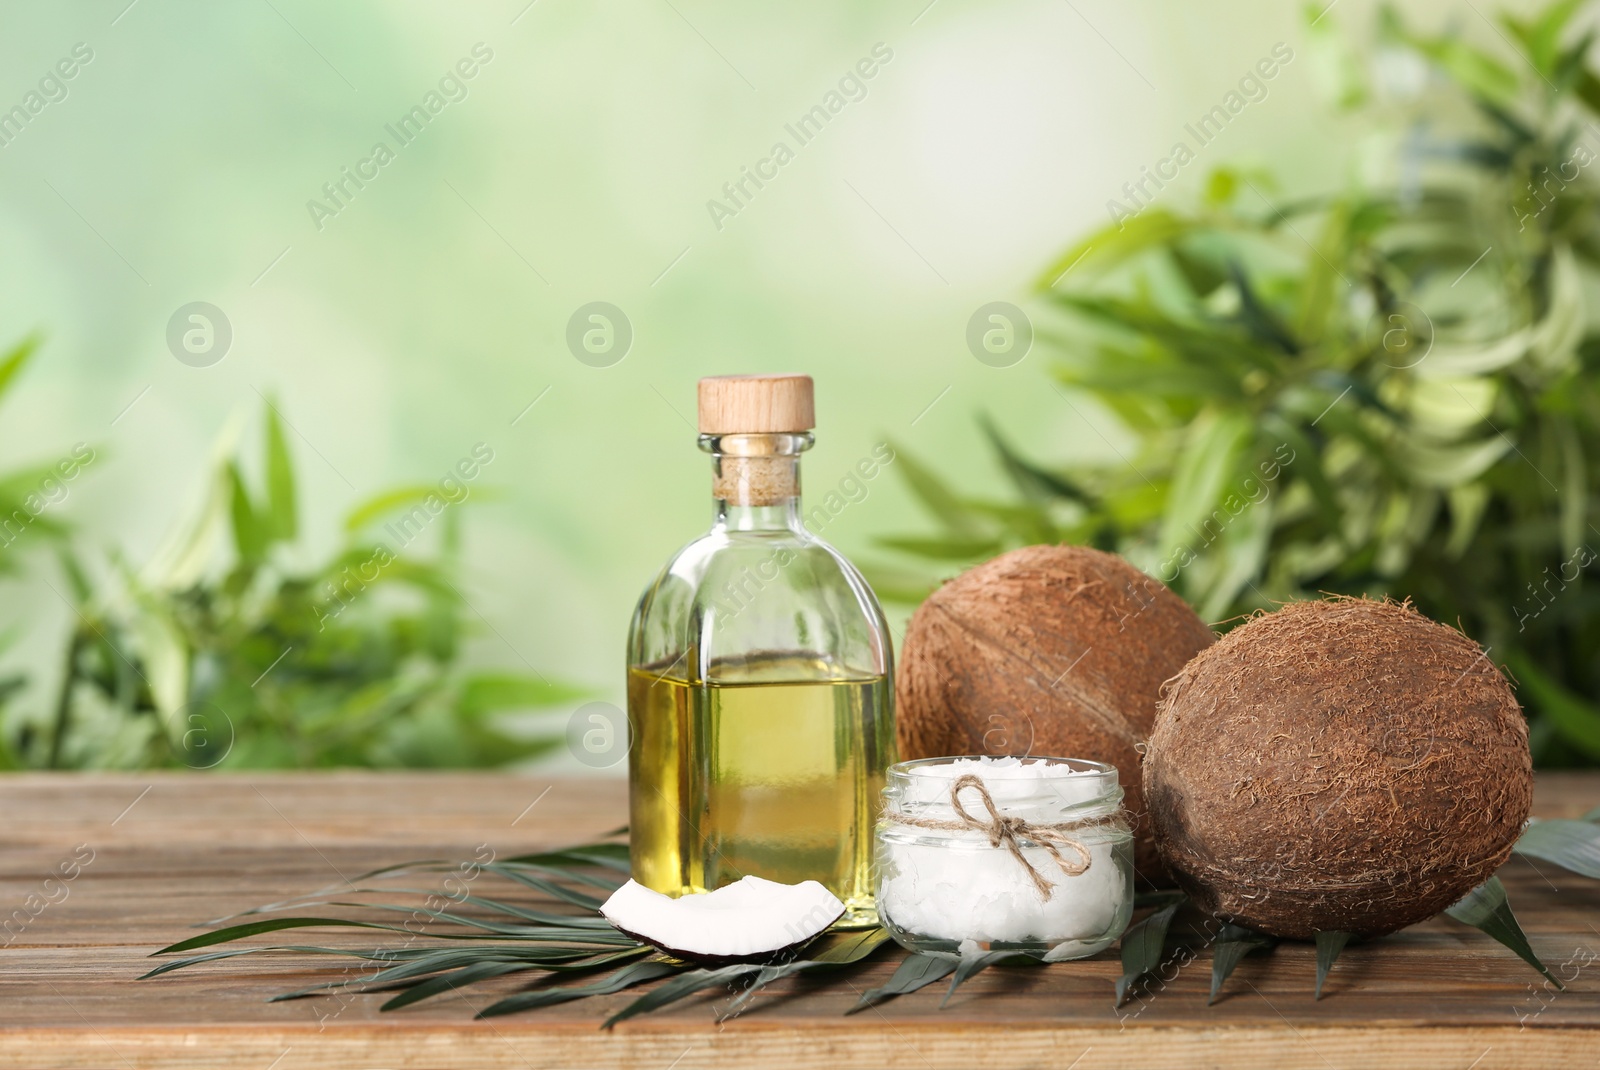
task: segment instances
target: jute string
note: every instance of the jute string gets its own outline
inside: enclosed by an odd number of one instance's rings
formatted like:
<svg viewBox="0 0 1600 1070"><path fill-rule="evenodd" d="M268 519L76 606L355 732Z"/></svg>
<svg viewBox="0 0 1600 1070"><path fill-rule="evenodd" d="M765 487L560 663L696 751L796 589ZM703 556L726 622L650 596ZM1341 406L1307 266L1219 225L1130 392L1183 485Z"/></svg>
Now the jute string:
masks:
<svg viewBox="0 0 1600 1070"><path fill-rule="evenodd" d="M1041 899L1048 901L1056 888L1025 856L1018 842L1025 839L1043 847L1066 876L1078 876L1088 871L1093 860L1088 847L1068 833L1107 824L1116 815L1101 815L1063 823L1031 823L1021 818L1005 816L1000 813L984 781L978 775L966 774L952 781L949 796L951 806L959 820L945 821L898 813L885 814L888 821L920 828L950 831L978 830L987 834L991 847L1005 846L1028 874ZM976 790L988 816L988 820L973 816L962 804L959 793L968 788ZM1077 855L1076 861L1065 858L1059 848L1068 848Z"/></svg>

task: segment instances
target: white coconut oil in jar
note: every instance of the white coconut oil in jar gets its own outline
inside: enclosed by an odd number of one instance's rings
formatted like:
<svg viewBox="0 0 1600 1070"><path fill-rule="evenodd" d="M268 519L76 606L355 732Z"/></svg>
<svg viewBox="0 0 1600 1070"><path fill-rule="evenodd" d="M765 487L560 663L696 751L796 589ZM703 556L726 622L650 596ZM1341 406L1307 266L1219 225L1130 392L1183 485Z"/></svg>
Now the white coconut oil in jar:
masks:
<svg viewBox="0 0 1600 1070"><path fill-rule="evenodd" d="M899 943L912 951L962 955L1005 950L1052 961L1086 957L1109 947L1125 930L1133 909L1132 835L1121 805L1123 795L1114 766L1075 758L974 757L927 759L896 764L888 770L883 813L877 829L877 905L882 922Z"/></svg>

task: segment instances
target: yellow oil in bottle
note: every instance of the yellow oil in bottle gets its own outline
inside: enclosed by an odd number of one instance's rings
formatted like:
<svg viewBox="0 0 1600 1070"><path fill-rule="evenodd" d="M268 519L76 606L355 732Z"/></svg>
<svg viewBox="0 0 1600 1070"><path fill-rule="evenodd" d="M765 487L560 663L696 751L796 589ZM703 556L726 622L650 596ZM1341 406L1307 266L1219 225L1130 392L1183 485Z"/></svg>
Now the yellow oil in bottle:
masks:
<svg viewBox="0 0 1600 1070"><path fill-rule="evenodd" d="M671 895L712 890L751 874L789 884L813 878L826 886L846 904L845 924L861 926L876 924L871 861L876 808L894 746L889 686L884 676L841 674L819 659L798 654L774 654L716 661L707 680L697 682L654 667L633 667L629 673L631 844L633 877L644 885Z"/></svg>

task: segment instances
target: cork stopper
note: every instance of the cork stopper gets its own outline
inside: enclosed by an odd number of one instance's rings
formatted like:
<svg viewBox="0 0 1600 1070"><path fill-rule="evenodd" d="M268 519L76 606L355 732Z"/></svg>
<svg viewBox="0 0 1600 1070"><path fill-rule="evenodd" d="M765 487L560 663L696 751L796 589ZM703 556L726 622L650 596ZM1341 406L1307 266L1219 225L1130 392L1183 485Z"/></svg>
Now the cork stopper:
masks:
<svg viewBox="0 0 1600 1070"><path fill-rule="evenodd" d="M769 375L720 376L704 378L699 381L698 416L700 433L712 435L802 432L815 428L812 378L799 374L774 374Z"/></svg>
<svg viewBox="0 0 1600 1070"><path fill-rule="evenodd" d="M813 381L809 376L796 374L725 376L702 378L699 383L699 429L702 435L717 436L718 461L714 483L714 495L735 506L775 506L799 495L797 451L810 443L808 432L814 427ZM796 436L804 436L804 442L797 445Z"/></svg>

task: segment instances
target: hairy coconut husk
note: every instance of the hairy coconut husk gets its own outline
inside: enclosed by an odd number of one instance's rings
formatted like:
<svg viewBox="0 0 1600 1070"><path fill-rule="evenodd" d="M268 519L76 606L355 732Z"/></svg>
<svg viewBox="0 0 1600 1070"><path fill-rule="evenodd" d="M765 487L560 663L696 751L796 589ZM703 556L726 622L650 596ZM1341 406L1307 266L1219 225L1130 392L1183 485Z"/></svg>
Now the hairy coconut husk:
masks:
<svg viewBox="0 0 1600 1070"><path fill-rule="evenodd" d="M1116 765L1136 827L1136 868L1150 880L1165 880L1142 810L1138 747L1150 734L1161 684L1215 636L1180 597L1119 557L1093 549L1070 546L1034 546L1017 549L974 568L939 588L919 607L907 628L896 685L898 743L903 758L980 754L1024 754L1086 758Z"/></svg>
<svg viewBox="0 0 1600 1070"><path fill-rule="evenodd" d="M1379 936L1436 915L1486 879L1507 859L1531 807L1532 773L1526 722L1506 680L1476 642L1403 604L1342 598L1292 604L1246 623L1194 658L1168 685L1144 761L1144 787L1158 846L1175 877L1201 908L1274 935L1307 940L1320 930Z"/></svg>

